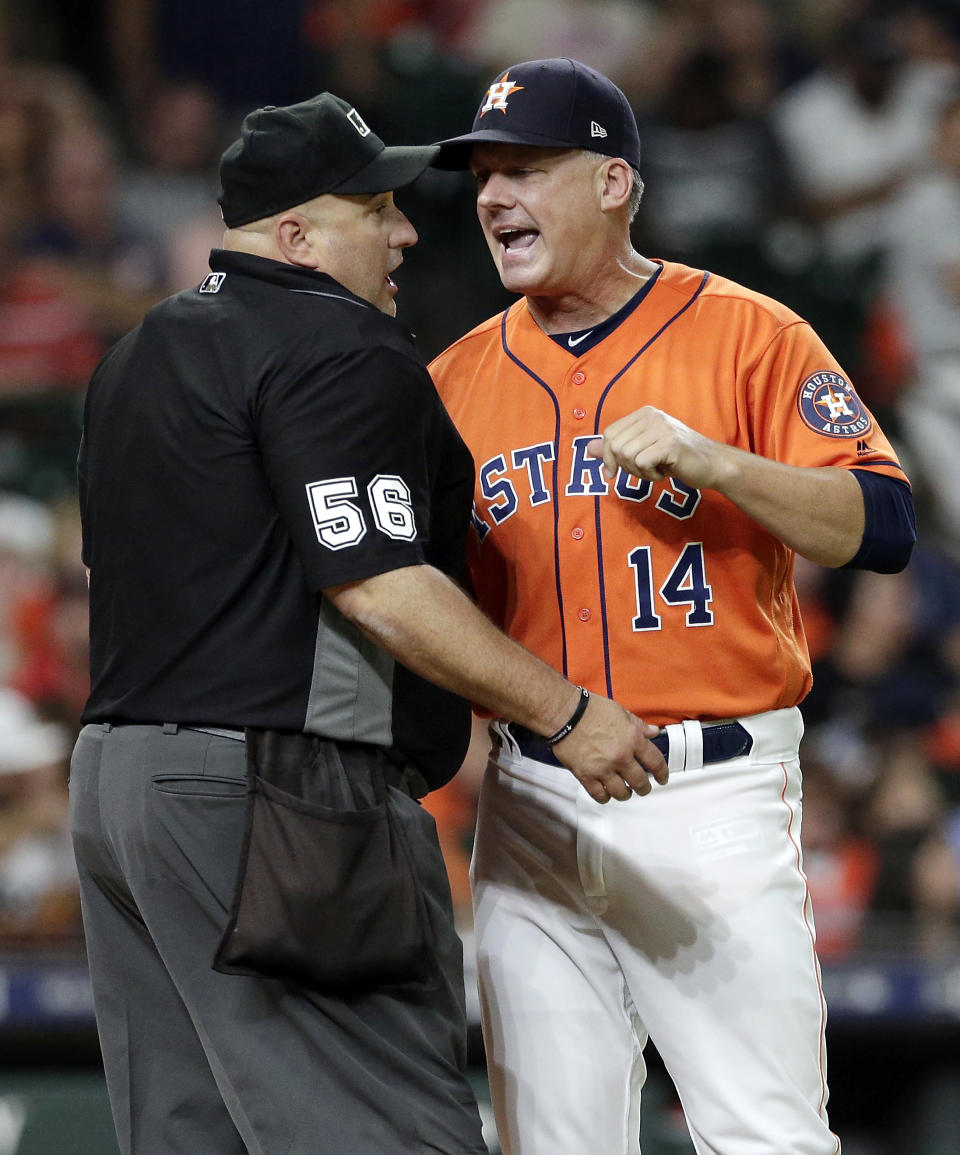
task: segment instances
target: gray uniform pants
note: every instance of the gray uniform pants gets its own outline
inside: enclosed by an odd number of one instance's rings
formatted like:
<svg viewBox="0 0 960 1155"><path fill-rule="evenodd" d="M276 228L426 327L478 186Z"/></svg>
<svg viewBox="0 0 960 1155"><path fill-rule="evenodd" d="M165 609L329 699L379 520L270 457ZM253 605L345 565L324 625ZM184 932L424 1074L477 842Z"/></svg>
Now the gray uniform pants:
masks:
<svg viewBox="0 0 960 1155"><path fill-rule="evenodd" d="M240 740L169 726L111 726L87 725L78 739L71 766L71 815L97 1021L111 1103L122 1155L478 1155L485 1150L476 1105L464 1074L465 1048L461 946L453 927L448 884L431 816L412 799L391 789L391 799L402 815L424 888L444 980L438 989L405 993L377 991L345 999L321 996L277 980L219 974L209 965L226 922L241 848L245 799L245 746Z"/></svg>

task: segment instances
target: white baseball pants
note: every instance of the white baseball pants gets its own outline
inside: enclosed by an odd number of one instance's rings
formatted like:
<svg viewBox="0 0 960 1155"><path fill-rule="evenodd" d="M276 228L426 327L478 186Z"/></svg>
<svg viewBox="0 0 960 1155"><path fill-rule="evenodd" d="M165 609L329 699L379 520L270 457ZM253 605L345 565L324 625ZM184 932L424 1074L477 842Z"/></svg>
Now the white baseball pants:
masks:
<svg viewBox="0 0 960 1155"><path fill-rule="evenodd" d="M645 1041L651 1037L678 1090L697 1155L838 1155L841 1143L828 1127L824 1032L826 1019L810 899L800 851L801 777L797 752L803 726L798 709L787 709L739 719L754 737L751 753L726 762L672 771L669 783L646 796L599 806L566 770L521 756L508 740L495 749L482 787L472 874L483 1025L493 1105L504 1155L638 1155Z"/></svg>

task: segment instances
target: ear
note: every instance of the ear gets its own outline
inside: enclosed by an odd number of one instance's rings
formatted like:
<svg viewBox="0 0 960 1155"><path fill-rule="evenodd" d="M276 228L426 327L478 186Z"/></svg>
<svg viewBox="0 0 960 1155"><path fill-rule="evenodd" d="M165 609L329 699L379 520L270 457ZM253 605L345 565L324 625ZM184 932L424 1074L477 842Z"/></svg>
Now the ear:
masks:
<svg viewBox="0 0 960 1155"><path fill-rule="evenodd" d="M601 197L600 206L603 211L614 211L627 203L632 189L633 179L632 171L624 160L617 158L612 158L602 166L600 171L601 183Z"/></svg>
<svg viewBox="0 0 960 1155"><path fill-rule="evenodd" d="M290 211L278 215L274 222L273 234L276 246L282 255L284 261L293 265L314 269L318 268L318 259L308 234L311 226L307 218L298 213Z"/></svg>

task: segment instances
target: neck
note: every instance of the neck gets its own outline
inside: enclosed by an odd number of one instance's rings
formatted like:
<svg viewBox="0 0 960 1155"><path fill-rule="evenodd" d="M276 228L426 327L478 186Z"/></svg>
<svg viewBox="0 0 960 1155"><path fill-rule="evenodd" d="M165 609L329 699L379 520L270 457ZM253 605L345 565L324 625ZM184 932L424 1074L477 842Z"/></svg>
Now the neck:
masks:
<svg viewBox="0 0 960 1155"><path fill-rule="evenodd" d="M598 325L616 313L637 293L656 270L657 265L632 250L629 258L618 260L571 292L542 296L532 293L526 297L531 316L546 334L574 332Z"/></svg>
<svg viewBox="0 0 960 1155"><path fill-rule="evenodd" d="M245 253L285 263L285 257L276 244L270 232L259 226L261 222L256 222L254 226L244 226L225 230L221 247L226 250Z"/></svg>

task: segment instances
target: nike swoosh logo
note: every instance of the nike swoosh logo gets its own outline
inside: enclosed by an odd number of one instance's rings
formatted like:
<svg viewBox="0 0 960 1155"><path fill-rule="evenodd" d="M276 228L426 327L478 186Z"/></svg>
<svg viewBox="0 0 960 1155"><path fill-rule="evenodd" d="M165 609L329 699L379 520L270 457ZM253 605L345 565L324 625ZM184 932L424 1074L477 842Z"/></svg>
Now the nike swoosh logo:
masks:
<svg viewBox="0 0 960 1155"><path fill-rule="evenodd" d="M592 334L592 330L591 330L576 338L568 337L568 347L572 348L576 346Z"/></svg>

